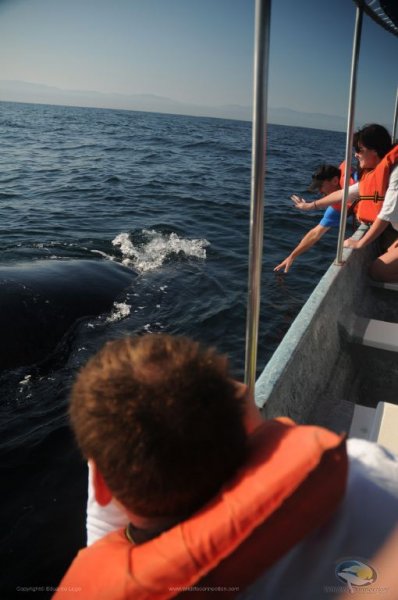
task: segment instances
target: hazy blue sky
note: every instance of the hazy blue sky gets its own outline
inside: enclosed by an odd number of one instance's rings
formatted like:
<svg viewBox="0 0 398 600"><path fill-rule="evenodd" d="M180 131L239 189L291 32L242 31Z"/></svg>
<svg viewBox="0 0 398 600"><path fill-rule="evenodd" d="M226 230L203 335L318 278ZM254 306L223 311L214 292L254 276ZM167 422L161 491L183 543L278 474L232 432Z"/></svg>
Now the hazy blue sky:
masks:
<svg viewBox="0 0 398 600"><path fill-rule="evenodd" d="M0 0L0 80L20 80L71 89L165 96L182 102L211 106L226 104L251 105L254 0ZM355 12L355 4L349 0L274 0L272 10L270 84L269 103L271 107L284 107L299 111L323 113L345 117L347 109L349 75ZM398 78L398 39L377 26L365 15L359 78L357 120L362 123L372 121L391 124Z"/></svg>

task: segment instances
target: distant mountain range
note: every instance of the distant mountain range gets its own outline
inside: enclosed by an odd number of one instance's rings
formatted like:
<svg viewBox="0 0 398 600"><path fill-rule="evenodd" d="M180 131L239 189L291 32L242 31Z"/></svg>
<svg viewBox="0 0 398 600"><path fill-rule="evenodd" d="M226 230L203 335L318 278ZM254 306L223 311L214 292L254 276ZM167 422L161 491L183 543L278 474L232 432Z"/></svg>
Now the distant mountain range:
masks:
<svg viewBox="0 0 398 600"><path fill-rule="evenodd" d="M67 90L52 86L21 81L4 80L0 82L0 101L9 101L105 108L123 109L141 111L234 119L251 121L251 107L238 105L207 106L184 103L165 97L148 94L130 94L106 93L93 91ZM346 119L338 116L296 111L286 108L270 108L268 118L270 123L315 128L338 131L344 131L346 126Z"/></svg>

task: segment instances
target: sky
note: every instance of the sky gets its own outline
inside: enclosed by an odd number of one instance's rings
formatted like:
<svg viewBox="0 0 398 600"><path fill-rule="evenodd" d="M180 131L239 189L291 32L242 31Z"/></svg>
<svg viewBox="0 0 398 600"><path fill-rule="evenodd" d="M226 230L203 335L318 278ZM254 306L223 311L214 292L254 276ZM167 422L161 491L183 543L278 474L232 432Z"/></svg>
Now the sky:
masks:
<svg viewBox="0 0 398 600"><path fill-rule="evenodd" d="M0 0L0 99L3 80L21 81L52 86L65 90L95 91L107 94L148 94L168 98L179 103L182 112L189 105L200 114L200 107L212 108L227 105L251 107L254 15L254 0ZM300 112L332 115L346 120L353 36L356 6L352 0L274 0L272 6L269 81L269 110L282 108ZM358 80L356 123L379 122L391 127L398 81L398 39L364 16ZM27 100L15 90L13 100ZM104 101L112 105L111 96Z"/></svg>

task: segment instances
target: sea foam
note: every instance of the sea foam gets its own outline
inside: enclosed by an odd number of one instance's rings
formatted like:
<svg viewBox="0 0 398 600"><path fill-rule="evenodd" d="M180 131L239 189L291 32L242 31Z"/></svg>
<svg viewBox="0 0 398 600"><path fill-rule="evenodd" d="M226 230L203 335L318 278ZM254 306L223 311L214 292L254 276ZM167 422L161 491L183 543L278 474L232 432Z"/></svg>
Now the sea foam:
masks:
<svg viewBox="0 0 398 600"><path fill-rule="evenodd" d="M106 319L105 323L113 323L121 320L125 318L129 315L131 310L131 306L125 303L114 302L110 316Z"/></svg>
<svg viewBox="0 0 398 600"><path fill-rule="evenodd" d="M145 240L135 244L128 233L119 233L112 242L115 247L119 247L122 254L122 263L132 267L141 272L151 271L159 268L171 254L183 254L188 257L193 257L202 259L206 259L206 248L210 243L205 239L189 239L181 238L175 233L166 234L153 230L143 230L142 233Z"/></svg>

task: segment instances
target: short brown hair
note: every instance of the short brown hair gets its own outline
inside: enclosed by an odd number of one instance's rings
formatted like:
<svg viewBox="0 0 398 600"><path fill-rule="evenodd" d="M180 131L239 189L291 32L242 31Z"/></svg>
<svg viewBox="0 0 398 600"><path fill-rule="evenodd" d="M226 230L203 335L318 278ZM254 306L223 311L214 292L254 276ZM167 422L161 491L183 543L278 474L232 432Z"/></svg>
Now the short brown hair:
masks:
<svg viewBox="0 0 398 600"><path fill-rule="evenodd" d="M228 371L227 359L187 338L150 334L140 337L131 337L110 342L82 368L72 391L70 413L77 440L84 455L94 460L114 496L128 509L144 517L169 516L184 516L192 513L211 498L234 473L246 458L247 436L244 428L242 400L238 398Z"/></svg>

